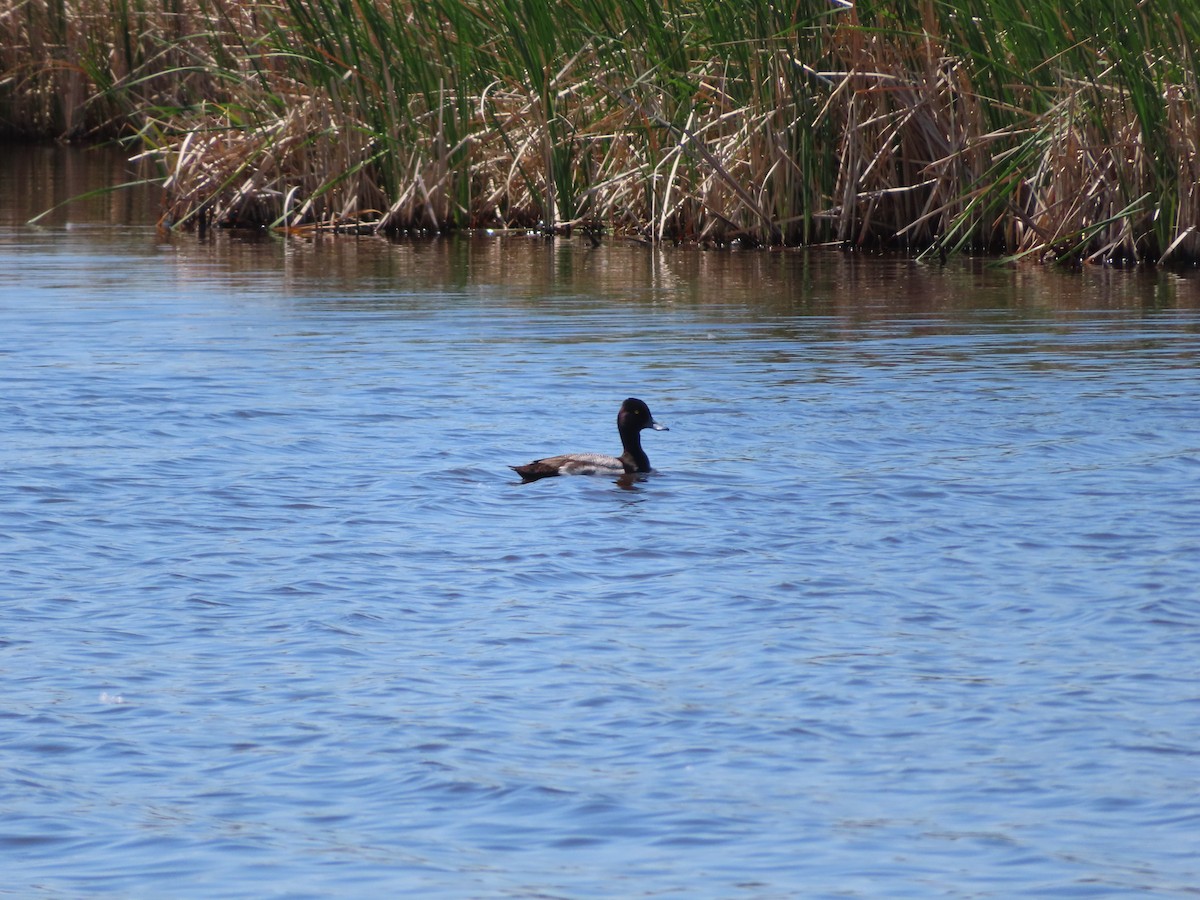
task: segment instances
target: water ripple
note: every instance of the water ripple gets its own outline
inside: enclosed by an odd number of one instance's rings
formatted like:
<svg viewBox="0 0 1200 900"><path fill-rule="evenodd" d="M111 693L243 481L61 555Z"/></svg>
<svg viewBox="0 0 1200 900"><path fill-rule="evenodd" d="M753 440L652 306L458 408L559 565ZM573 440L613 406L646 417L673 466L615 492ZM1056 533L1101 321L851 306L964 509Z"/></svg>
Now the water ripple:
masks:
<svg viewBox="0 0 1200 900"><path fill-rule="evenodd" d="M843 305L843 259L807 269L804 302L753 254L703 265L740 266L761 288L730 298L689 282L687 301L651 277L605 292L588 282L537 282L545 248L515 250L507 262L540 288L523 290L486 267L448 286L405 248L364 242L356 283L298 253L304 277L279 287L273 244L262 245L251 272L230 271L190 242L164 254L123 252L120 281L87 277L112 257L76 244L65 268L57 238L4 245L21 259L18 290L0 289L5 361L0 463L5 685L1 850L8 889L23 896L278 895L841 897L1193 896L1196 882L1196 678L1200 431L1193 416L1200 326L1190 299L1161 316L1123 309L964 307L962 273L922 274L923 291L944 279L945 296L918 309L887 306L902 263L854 281L861 306ZM600 478L518 485L505 466L546 452L613 449L615 402L642 393L673 430L646 438L659 472L626 488ZM644 274L647 255L610 247L616 266ZM969 282L1010 291L1009 275L969 273Z"/></svg>

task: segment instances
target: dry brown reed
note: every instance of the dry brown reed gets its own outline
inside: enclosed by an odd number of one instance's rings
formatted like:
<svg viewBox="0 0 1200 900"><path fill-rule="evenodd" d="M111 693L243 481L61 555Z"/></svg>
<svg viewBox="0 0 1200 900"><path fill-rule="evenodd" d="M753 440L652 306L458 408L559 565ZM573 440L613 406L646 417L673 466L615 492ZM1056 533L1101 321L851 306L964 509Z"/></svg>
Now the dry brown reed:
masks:
<svg viewBox="0 0 1200 900"><path fill-rule="evenodd" d="M131 134L162 168L168 195L167 223L382 230L531 227L558 234L581 226L661 242L796 244L829 241L942 253L971 248L1045 260L1188 263L1200 257L1200 93L1192 61L1200 20L1181 0L1151 11L1134 0L1029 4L1009 0L906 4L803 2L787 12L765 3L650 6L630 0L579 0L559 6L523 0L280 0L275 4L203 0L13 0L0 14L0 126L11 132L68 135Z"/></svg>

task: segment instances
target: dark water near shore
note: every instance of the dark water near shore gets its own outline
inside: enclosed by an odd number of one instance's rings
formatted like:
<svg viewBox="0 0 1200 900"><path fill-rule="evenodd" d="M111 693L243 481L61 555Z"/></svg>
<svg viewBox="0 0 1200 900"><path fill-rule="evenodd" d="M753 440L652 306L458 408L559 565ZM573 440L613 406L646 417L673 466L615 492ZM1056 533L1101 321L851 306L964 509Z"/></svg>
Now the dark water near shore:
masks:
<svg viewBox="0 0 1200 900"><path fill-rule="evenodd" d="M0 897L234 897L1197 897L1200 875L1200 280L1176 275L996 268L965 260L942 267L829 253L713 253L506 237L425 241L168 236L155 232L153 190L91 200L26 226L29 216L112 173L99 155L0 149L0 725ZM672 430L644 438L657 472L628 489L600 478L518 484L506 465L565 450L616 451L615 409L629 395L642 397Z"/></svg>

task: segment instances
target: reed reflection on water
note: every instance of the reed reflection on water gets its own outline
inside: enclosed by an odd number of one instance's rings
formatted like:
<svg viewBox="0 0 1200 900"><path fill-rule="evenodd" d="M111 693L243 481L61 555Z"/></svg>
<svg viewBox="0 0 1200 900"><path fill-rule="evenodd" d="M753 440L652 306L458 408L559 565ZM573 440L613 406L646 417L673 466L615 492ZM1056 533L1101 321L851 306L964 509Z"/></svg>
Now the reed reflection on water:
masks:
<svg viewBox="0 0 1200 900"><path fill-rule="evenodd" d="M832 253L715 253L515 238L409 241L162 236L149 223L67 211L36 229L0 175L1 353L0 535L5 691L1 849L7 890L22 896L282 895L844 897L1190 896L1200 877L1195 856L1200 466L1195 394L1200 325L1195 281L1177 275L997 268L969 260L940 266ZM651 454L658 471L624 490L606 479L560 478L521 486L506 465L557 450L614 451L613 405L638 395L672 428Z"/></svg>

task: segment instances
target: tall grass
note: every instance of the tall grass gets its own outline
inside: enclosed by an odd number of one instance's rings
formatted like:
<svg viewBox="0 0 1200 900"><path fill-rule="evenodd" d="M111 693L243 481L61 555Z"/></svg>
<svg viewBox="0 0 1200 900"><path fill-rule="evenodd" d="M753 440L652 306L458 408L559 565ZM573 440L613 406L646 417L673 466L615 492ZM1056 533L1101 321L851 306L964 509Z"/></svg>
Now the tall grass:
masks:
<svg viewBox="0 0 1200 900"><path fill-rule="evenodd" d="M0 4L0 134L29 137L55 136L72 140L107 138L158 112L169 115L198 104L220 92L219 83L237 76L241 52L237 35L255 29L254 9L241 9L239 4L188 0L6 0Z"/></svg>
<svg viewBox="0 0 1200 900"><path fill-rule="evenodd" d="M1016 253L1124 262L1153 260L1177 254L1195 258L1197 133L1194 126L1198 92L1192 54L1200 38L1200 12L1185 2L1153 5L1127 0L1032 5L1011 0L969 0L952 5L924 3L922 21L899 28L893 3L858 3L860 26L873 30L875 51L889 45L899 54L904 88L866 91L873 115L888 123L910 114L930 134L950 136L947 146L916 152L923 172L930 176L928 210L921 217L902 216L919 243L952 250L967 245L997 246ZM920 92L924 107L907 95L919 71L932 78L935 64L943 79L962 81L945 89ZM979 117L964 128L965 117Z"/></svg>
<svg viewBox="0 0 1200 900"><path fill-rule="evenodd" d="M468 227L610 230L648 240L792 245L828 241L945 253L971 248L1034 258L1116 262L1193 261L1200 257L1200 122L1195 50L1200 44L1200 9L1188 0L987 0L714 2L623 0L369 0L13 0L0 15L0 129L80 135L122 132L162 165L170 201L169 222L433 230Z"/></svg>

